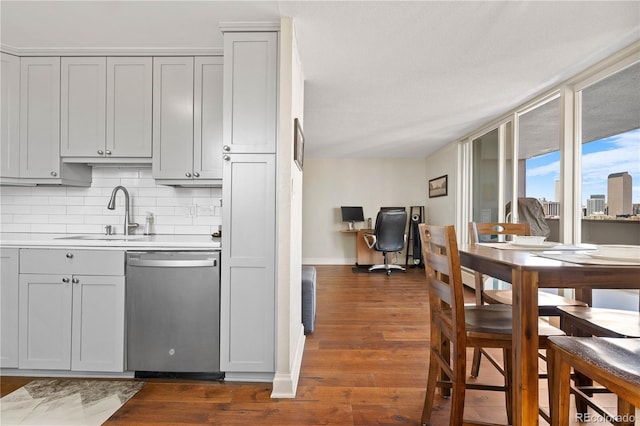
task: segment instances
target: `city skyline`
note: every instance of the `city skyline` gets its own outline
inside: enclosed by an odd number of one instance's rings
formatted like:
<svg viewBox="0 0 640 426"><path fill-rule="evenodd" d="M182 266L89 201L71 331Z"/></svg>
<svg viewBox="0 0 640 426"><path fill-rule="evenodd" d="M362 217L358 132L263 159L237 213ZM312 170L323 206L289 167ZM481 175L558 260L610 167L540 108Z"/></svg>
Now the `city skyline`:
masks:
<svg viewBox="0 0 640 426"><path fill-rule="evenodd" d="M582 205L586 207L586 200L593 194L607 194L607 184L608 176L613 173L628 172L632 178L632 203L640 203L640 128L584 144L582 148L582 190L581 199ZM549 201L556 201L555 196L555 180L560 179L560 153L557 151L526 160L527 196L538 198L544 198Z"/></svg>

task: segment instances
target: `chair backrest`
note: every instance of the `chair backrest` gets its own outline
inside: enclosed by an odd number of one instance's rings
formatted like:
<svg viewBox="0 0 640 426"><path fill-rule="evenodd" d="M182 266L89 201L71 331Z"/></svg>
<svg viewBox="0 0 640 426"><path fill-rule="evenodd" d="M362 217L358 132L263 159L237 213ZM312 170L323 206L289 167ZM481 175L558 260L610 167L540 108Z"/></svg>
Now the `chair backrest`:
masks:
<svg viewBox="0 0 640 426"><path fill-rule="evenodd" d="M530 235L530 227L529 223L483 223L469 222L469 232L471 245L481 242L480 236L507 235L514 236L512 235L526 236Z"/></svg>
<svg viewBox="0 0 640 426"><path fill-rule="evenodd" d="M548 237L550 233L550 228L546 221L543 207L538 199L530 197L518 197L518 221L521 222L529 223L530 227L530 235ZM508 202L505 207L507 221L511 213L511 202Z"/></svg>
<svg viewBox="0 0 640 426"><path fill-rule="evenodd" d="M405 242L405 229L407 221L407 215L406 211L394 210L382 210L377 213L375 228L376 242L374 249L378 251L391 252L395 252L403 250Z"/></svg>
<svg viewBox="0 0 640 426"><path fill-rule="evenodd" d="M429 290L429 297L431 321L431 327L438 327L450 340L452 359L464 359L464 356L458 357L458 347L462 352L466 346L466 330L463 286L458 248L454 226L439 226L423 224L419 224L419 230L422 246L422 253L425 264L426 277ZM436 342L432 342L432 347L437 346Z"/></svg>

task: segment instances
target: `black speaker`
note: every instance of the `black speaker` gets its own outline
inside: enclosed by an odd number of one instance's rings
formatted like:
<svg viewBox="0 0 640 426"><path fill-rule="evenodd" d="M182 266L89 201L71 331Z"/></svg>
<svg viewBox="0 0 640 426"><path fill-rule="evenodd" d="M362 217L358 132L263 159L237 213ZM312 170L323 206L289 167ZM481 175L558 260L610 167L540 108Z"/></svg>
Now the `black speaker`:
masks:
<svg viewBox="0 0 640 426"><path fill-rule="evenodd" d="M417 266L422 266L423 262L421 248L421 241L418 226L421 220L420 215L414 213L411 217L411 233L413 237L412 246L412 252L413 264Z"/></svg>

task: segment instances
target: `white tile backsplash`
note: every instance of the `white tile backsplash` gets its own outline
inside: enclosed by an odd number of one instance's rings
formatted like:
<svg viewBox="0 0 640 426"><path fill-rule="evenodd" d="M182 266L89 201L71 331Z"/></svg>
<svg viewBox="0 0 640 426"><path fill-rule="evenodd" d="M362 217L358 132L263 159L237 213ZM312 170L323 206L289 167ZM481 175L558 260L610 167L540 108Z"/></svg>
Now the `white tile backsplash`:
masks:
<svg viewBox="0 0 640 426"><path fill-rule="evenodd" d="M112 225L118 234L123 232L124 198L121 190L116 197L116 209L112 211L106 208L114 186L124 185L129 192L132 221L141 224L136 233L142 233L147 212L153 213L155 220L155 231L159 234L210 234L222 223L221 208L217 207L222 196L221 188L187 188L171 187L155 184L149 167L116 167L94 166L92 170L92 183L90 188L60 187L0 187L0 232L82 233L104 233L104 225Z"/></svg>

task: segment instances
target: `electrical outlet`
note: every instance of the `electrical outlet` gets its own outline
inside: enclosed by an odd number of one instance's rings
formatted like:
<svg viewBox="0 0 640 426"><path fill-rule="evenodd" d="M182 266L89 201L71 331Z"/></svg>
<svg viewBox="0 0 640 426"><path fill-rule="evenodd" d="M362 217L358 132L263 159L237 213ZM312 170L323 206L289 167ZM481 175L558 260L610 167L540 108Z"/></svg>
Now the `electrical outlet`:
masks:
<svg viewBox="0 0 640 426"><path fill-rule="evenodd" d="M213 216L214 214L214 206L202 206L198 205L197 208L197 216Z"/></svg>
<svg viewBox="0 0 640 426"><path fill-rule="evenodd" d="M184 216L189 217L191 217L196 216L197 212L197 205L185 205L184 208Z"/></svg>

